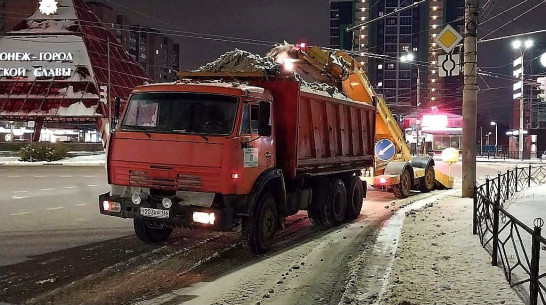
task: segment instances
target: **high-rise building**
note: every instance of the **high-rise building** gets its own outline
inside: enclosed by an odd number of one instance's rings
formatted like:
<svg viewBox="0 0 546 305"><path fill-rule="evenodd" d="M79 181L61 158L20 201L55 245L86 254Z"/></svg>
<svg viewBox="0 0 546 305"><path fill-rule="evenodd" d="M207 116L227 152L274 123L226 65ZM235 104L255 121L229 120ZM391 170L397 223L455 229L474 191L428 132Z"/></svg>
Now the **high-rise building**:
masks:
<svg viewBox="0 0 546 305"><path fill-rule="evenodd" d="M179 69L179 45L174 43L171 39L163 35L159 32L151 28L138 25L131 25L129 18L123 15L118 15L113 8L104 1L98 0L91 0L86 2L93 12L99 17L118 39L127 52L144 67L146 71L152 78L155 82L164 82L173 81L177 79L176 73Z"/></svg>
<svg viewBox="0 0 546 305"><path fill-rule="evenodd" d="M370 37L368 51L372 53L379 54L381 58L369 57L369 77L377 92L384 95L386 101L395 113L409 113L415 109L417 94L417 78L419 72L421 86L426 78L426 58L426 50L424 46L426 42L425 17L426 13L425 4L411 8L402 10L401 12L376 21L370 24L369 31ZM415 1L411 0L385 0L375 2L368 7L372 18L378 18L410 5ZM410 53L414 54L414 60L410 63L403 63L399 58ZM420 94L423 95L423 89Z"/></svg>
<svg viewBox="0 0 546 305"><path fill-rule="evenodd" d="M339 49L352 50L354 46L353 33L351 32L347 33L346 29L352 25L355 19L354 14L354 5L353 0L330 0L330 47Z"/></svg>
<svg viewBox="0 0 546 305"><path fill-rule="evenodd" d="M462 33L464 21L464 0L432 0L420 5L372 22L368 24L363 23L381 17L417 2L417 0L330 0L330 47L353 50L363 64L372 84L378 93L383 95L394 112L405 114L415 111L417 100L417 79L420 75L420 100L421 108L446 105L446 108L460 110L462 95L462 76L455 76L442 78L438 77L437 56L445 53L433 41L447 23ZM411 52L414 56L413 63L402 63L399 58ZM350 36L345 30L355 26L354 30ZM460 47L456 47L453 53L460 54Z"/></svg>
<svg viewBox="0 0 546 305"><path fill-rule="evenodd" d="M367 20L369 13L367 6L366 0L330 0L330 47L350 51L355 51L354 55L360 62L366 70L367 68L367 61L365 60L363 51L366 49L368 41L368 27L365 25L359 26L351 30L347 30L366 20Z"/></svg>
<svg viewBox="0 0 546 305"><path fill-rule="evenodd" d="M430 106L437 106L451 112L460 113L462 108L462 97L463 81L462 72L457 76L439 77L438 68L438 56L445 53L437 44L434 40L447 24L450 25L462 35L464 32L464 0L430 0L428 8L428 39L428 61L430 64L428 68L428 76L424 88L426 89L423 102ZM460 59L459 62L463 63L462 40L460 45L454 48L452 54Z"/></svg>

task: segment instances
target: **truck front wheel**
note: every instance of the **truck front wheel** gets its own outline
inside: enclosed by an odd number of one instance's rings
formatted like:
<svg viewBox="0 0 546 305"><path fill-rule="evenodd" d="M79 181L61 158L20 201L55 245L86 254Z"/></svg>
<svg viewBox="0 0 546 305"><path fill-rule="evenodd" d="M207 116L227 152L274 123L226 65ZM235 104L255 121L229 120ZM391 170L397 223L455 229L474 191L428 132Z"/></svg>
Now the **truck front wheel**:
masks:
<svg viewBox="0 0 546 305"><path fill-rule="evenodd" d="M261 196L255 210L254 214L246 219L243 229L244 229L243 233L249 247L254 253L259 254L264 253L270 249L273 241L273 237L277 228L277 211L275 199L269 192Z"/></svg>
<svg viewBox="0 0 546 305"><path fill-rule="evenodd" d="M172 227L164 226L160 227L151 225L151 224L144 220L138 219L134 219L134 230L139 240L140 240L146 243L154 243L161 242L167 240L170 236L172 232L173 228Z"/></svg>

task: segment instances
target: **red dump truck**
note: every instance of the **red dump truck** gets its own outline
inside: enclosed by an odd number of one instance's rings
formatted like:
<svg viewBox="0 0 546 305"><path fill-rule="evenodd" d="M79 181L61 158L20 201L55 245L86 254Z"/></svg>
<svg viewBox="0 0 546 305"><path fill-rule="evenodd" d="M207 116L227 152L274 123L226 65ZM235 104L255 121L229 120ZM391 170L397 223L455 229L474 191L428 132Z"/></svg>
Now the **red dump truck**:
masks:
<svg viewBox="0 0 546 305"><path fill-rule="evenodd" d="M341 96L335 98L326 93L309 89L301 85L293 74L283 76L264 73L241 73L235 77L245 82L188 81L140 86L134 90L109 142L107 158L108 181L112 190L99 196L99 206L101 214L134 219L134 229L139 239L149 243L163 241L169 237L174 227L229 231L241 231L251 250L260 253L269 250L275 232L283 227L285 217L307 209L311 221L321 226L334 226L359 215L366 192L366 183L360 179L361 170L374 166L374 141L376 110L372 104L355 102Z"/></svg>

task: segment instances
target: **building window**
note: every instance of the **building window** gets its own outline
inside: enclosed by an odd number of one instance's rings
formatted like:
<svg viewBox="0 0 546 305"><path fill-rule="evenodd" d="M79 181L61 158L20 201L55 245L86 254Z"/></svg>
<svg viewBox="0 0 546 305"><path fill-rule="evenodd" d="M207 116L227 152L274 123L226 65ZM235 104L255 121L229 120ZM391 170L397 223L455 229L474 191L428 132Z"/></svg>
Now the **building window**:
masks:
<svg viewBox="0 0 546 305"><path fill-rule="evenodd" d="M379 81L381 82L378 82L378 87L382 87L383 86L383 82Z"/></svg>
<svg viewBox="0 0 546 305"><path fill-rule="evenodd" d="M383 69L383 65L382 64L378 64L377 67L379 70Z"/></svg>
<svg viewBox="0 0 546 305"><path fill-rule="evenodd" d="M395 67L394 63L388 63L387 65L387 69L395 69Z"/></svg>
<svg viewBox="0 0 546 305"><path fill-rule="evenodd" d="M386 23L388 25L396 25L397 23L397 18L387 18ZM411 23L411 17L410 19L410 25Z"/></svg>
<svg viewBox="0 0 546 305"><path fill-rule="evenodd" d="M400 24L403 25L411 25L412 23L412 18L410 17L401 17L400 20Z"/></svg>

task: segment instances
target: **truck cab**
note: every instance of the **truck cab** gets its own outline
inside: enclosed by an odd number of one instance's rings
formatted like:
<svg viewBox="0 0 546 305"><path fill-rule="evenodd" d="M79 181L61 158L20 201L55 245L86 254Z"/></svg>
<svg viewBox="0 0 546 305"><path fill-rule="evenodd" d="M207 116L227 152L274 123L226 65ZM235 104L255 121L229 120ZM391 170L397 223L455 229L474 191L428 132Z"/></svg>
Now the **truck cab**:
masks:
<svg viewBox="0 0 546 305"><path fill-rule="evenodd" d="M108 182L111 186L111 191L100 196L99 201L100 213L108 215L134 219L136 235L145 242L155 242L165 240L175 226L208 228L218 230L230 231L241 224L240 215L248 214L245 196L251 192L260 175L275 167L275 149L273 142L271 107L271 94L262 88L232 83L189 83L177 82L169 84L146 85L136 88L130 97L124 112L109 141L107 162Z"/></svg>

